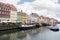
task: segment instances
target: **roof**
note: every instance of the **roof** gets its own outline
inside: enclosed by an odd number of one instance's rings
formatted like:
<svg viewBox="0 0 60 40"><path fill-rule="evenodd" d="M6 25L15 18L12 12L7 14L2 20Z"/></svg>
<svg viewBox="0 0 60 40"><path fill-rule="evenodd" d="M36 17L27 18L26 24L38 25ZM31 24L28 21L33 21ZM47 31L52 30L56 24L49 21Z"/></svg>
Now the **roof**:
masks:
<svg viewBox="0 0 60 40"><path fill-rule="evenodd" d="M51 19L49 17L45 17L45 19Z"/></svg>
<svg viewBox="0 0 60 40"><path fill-rule="evenodd" d="M6 4L2 2L0 2L0 5L5 6L6 6Z"/></svg>
<svg viewBox="0 0 60 40"><path fill-rule="evenodd" d="M39 15L35 13L31 13L31 15L36 16L36 17L39 16Z"/></svg>
<svg viewBox="0 0 60 40"><path fill-rule="evenodd" d="M10 7L11 10L17 10L15 6L10 4L6 4L2 2L0 2L0 5L8 7Z"/></svg>
<svg viewBox="0 0 60 40"><path fill-rule="evenodd" d="M21 11L17 12L22 16L27 16L27 14L25 12Z"/></svg>
<svg viewBox="0 0 60 40"><path fill-rule="evenodd" d="M44 19L44 16L41 16L39 17Z"/></svg>
<svg viewBox="0 0 60 40"><path fill-rule="evenodd" d="M9 6L11 9L12 10L17 10L15 6L13 5L9 5Z"/></svg>

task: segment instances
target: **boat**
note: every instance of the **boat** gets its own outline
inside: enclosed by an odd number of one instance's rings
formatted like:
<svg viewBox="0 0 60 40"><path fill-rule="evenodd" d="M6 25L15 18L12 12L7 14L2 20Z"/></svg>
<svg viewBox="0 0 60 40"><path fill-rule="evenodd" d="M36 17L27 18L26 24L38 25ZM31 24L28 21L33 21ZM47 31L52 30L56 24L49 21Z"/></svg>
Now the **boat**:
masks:
<svg viewBox="0 0 60 40"><path fill-rule="evenodd" d="M59 28L56 26L49 26L49 29L53 31L59 31Z"/></svg>
<svg viewBox="0 0 60 40"><path fill-rule="evenodd" d="M21 24L19 27L19 28L24 30L25 29L31 29L40 27L39 24L31 23L29 24Z"/></svg>
<svg viewBox="0 0 60 40"><path fill-rule="evenodd" d="M32 27L36 25L32 25L22 24L21 27Z"/></svg>
<svg viewBox="0 0 60 40"><path fill-rule="evenodd" d="M33 25L29 24L31 25L23 24L19 26L20 29L25 30L35 28L35 25Z"/></svg>
<svg viewBox="0 0 60 40"><path fill-rule="evenodd" d="M45 23L41 23L43 27L44 26L50 26L50 24Z"/></svg>

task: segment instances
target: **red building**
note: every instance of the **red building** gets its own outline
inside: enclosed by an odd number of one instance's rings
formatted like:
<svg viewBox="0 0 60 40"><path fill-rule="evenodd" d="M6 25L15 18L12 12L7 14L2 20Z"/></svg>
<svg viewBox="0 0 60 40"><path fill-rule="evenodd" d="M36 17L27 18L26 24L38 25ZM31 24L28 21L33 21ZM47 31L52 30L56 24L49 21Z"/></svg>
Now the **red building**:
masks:
<svg viewBox="0 0 60 40"><path fill-rule="evenodd" d="M10 20L11 10L17 11L16 7L14 5L6 4L2 2L0 2L0 21L9 21Z"/></svg>
<svg viewBox="0 0 60 40"><path fill-rule="evenodd" d="M0 18L10 18L10 9L9 4L7 4L0 2Z"/></svg>

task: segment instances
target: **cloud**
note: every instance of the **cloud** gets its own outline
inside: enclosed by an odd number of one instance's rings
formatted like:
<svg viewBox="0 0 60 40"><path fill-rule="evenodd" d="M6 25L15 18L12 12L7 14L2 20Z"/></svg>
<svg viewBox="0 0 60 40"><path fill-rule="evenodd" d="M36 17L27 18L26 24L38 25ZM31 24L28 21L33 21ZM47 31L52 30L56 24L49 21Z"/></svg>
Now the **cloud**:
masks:
<svg viewBox="0 0 60 40"><path fill-rule="evenodd" d="M12 4L16 5L20 0L0 0L0 2L2 2Z"/></svg>
<svg viewBox="0 0 60 40"><path fill-rule="evenodd" d="M50 0L53 1L54 3L58 3L58 0Z"/></svg>

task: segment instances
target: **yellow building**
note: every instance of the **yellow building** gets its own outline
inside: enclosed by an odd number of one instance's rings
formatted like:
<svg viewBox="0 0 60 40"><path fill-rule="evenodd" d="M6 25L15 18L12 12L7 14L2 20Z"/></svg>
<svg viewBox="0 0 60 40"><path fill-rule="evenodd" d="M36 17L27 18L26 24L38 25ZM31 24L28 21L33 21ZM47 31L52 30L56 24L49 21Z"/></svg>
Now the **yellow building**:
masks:
<svg viewBox="0 0 60 40"><path fill-rule="evenodd" d="M27 23L27 15L24 11L23 13L22 10L21 10L22 22L23 23Z"/></svg>
<svg viewBox="0 0 60 40"><path fill-rule="evenodd" d="M36 13L37 23L39 23L39 15L37 14Z"/></svg>
<svg viewBox="0 0 60 40"><path fill-rule="evenodd" d="M22 21L23 23L27 23L27 16L22 15L24 16L22 16Z"/></svg>
<svg viewBox="0 0 60 40"><path fill-rule="evenodd" d="M44 16L40 16L40 20L42 24L43 23L45 22Z"/></svg>

